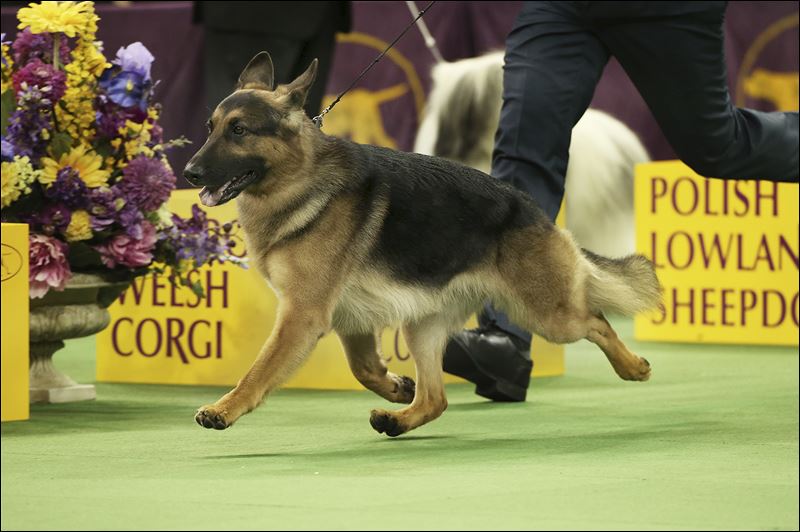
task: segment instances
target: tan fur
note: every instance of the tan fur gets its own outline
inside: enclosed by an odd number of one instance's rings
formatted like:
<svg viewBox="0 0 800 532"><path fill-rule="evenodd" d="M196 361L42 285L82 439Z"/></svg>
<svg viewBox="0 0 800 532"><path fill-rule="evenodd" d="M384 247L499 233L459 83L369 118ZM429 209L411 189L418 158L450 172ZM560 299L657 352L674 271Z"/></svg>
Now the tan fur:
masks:
<svg viewBox="0 0 800 532"><path fill-rule="evenodd" d="M339 335L353 373L364 386L391 401L412 404L396 412L374 410L369 420L375 429L394 437L439 417L447 405L442 379L441 356L449 336L488 298L507 310L513 320L547 339L564 343L586 338L600 346L617 373L626 380L647 380L650 364L625 349L601 314L610 307L639 308L644 304L619 303L620 292L606 304L598 294L605 282L620 284L608 268L587 259L566 231L538 225L506 232L473 268L457 275L439 289L398 281L387 269L372 262L369 252L378 238L386 213L386 203L376 203L365 223L358 215L359 198L336 188L348 174L334 153L320 154L322 134L303 115L292 92L302 91L302 82L273 91L251 89L272 106L285 107L292 97L296 108L289 110L282 126L293 132L252 140L248 149L270 154L270 176L244 190L237 199L239 219L246 235L249 257L280 297L275 326L250 370L230 393L197 411L197 422L209 428L226 428L255 407L302 363L321 336L334 329ZM378 336L383 327L400 325L416 365L418 383L388 372L380 357ZM213 121L223 124L236 114L233 110L225 117L218 108Z"/></svg>

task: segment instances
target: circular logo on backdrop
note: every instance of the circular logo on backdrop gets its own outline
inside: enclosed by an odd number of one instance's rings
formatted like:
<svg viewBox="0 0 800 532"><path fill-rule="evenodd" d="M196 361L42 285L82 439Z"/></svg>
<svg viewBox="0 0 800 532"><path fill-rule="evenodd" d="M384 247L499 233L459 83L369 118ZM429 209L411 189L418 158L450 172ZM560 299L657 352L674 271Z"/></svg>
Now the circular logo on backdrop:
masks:
<svg viewBox="0 0 800 532"><path fill-rule="evenodd" d="M770 64L770 61L786 64L786 51L797 47L798 33L798 13L793 13L778 20L765 29L753 42L745 55L737 78L736 105L740 107L752 107L758 103L763 109L765 101L769 103L770 110L785 111L798 110L798 74L796 62L793 70L785 70L777 64Z"/></svg>
<svg viewBox="0 0 800 532"><path fill-rule="evenodd" d="M382 146L397 149L402 140L397 135L411 126L413 132L421 117L425 100L425 92L412 62L395 48L391 48L377 65L348 92L324 118L323 129L327 134L350 139L358 143ZM345 88L390 44L374 36L358 32L337 35L337 61L347 60L347 67L335 66L331 72L342 72L332 85L337 88L336 94L326 94L323 101L323 109L331 104L339 93ZM380 75L375 71L380 68Z"/></svg>
<svg viewBox="0 0 800 532"><path fill-rule="evenodd" d="M1 280L4 282L14 277L20 272L23 263L22 256L18 250L11 246L6 244L1 244L2 256L2 275Z"/></svg>

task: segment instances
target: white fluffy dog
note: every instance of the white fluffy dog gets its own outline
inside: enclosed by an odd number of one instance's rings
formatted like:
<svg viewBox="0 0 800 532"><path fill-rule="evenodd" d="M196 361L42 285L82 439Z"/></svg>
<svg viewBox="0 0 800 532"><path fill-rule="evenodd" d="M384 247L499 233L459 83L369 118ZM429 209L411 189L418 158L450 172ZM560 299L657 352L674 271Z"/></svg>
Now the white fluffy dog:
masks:
<svg viewBox="0 0 800 532"><path fill-rule="evenodd" d="M633 177L635 164L649 161L648 153L635 134L620 121L605 113L590 108L573 128L565 191L566 225L581 246L601 255L617 257L634 252L635 242L633 207ZM495 52L474 58L437 64L432 71L433 84L423 121L419 129L414 148L415 152L453 159L490 174L492 152L502 103L503 52Z"/></svg>

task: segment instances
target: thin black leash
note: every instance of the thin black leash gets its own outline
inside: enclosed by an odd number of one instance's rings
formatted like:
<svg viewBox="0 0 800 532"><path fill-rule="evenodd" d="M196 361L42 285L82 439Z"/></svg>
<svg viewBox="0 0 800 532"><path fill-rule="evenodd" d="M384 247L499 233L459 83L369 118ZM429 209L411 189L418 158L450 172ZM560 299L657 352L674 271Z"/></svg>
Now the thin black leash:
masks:
<svg viewBox="0 0 800 532"><path fill-rule="evenodd" d="M382 59L382 58L406 33L424 14L432 5L436 3L436 0L432 0L425 8L420 11L414 19L389 45L382 53L377 56L345 90L337 96L337 97L331 104L321 111L319 115L311 119L318 128L322 128L322 119L340 100L350 89L352 89L369 70Z"/></svg>

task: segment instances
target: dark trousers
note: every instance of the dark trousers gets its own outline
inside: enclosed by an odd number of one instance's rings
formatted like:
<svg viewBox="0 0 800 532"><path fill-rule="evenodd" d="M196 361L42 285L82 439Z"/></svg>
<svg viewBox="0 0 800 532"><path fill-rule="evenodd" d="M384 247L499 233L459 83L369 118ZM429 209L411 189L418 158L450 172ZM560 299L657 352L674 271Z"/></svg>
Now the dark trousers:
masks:
<svg viewBox="0 0 800 532"><path fill-rule="evenodd" d="M205 35L205 61L206 99L210 114L220 102L232 92L244 67L259 51L266 51L270 54L274 67L275 85L288 83L304 72L315 58L319 58L319 63L316 80L308 94L305 106L306 112L311 118L319 113L331 64L335 43L335 28L324 25L319 31L307 40L301 40L263 33L243 31L227 31L207 27Z"/></svg>
<svg viewBox="0 0 800 532"><path fill-rule="evenodd" d="M732 179L764 179L789 182L798 182L798 112L774 112L768 113L733 107L728 90L724 52L723 24L726 2L603 2L526 2L506 42L503 103L493 159L492 175L530 194L553 220L562 202L571 130L587 108L609 56L616 57L645 100L667 138L680 158L702 176ZM488 306L480 322L496 321L500 327L529 341L531 334L509 322L507 317Z"/></svg>

